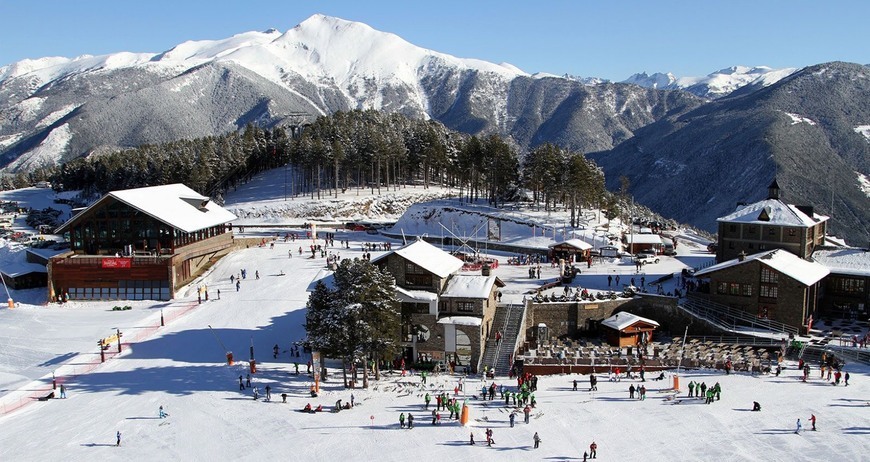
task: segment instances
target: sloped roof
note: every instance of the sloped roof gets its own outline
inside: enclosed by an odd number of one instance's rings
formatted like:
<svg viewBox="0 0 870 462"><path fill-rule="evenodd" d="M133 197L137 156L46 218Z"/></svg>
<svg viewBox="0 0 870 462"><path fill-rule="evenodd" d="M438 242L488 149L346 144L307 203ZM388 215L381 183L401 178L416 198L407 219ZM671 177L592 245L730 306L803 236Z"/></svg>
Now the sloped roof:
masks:
<svg viewBox="0 0 870 462"><path fill-rule="evenodd" d="M628 244L662 244L661 236L657 234L625 234L625 242Z"/></svg>
<svg viewBox="0 0 870 462"><path fill-rule="evenodd" d="M32 263L24 261L5 264L0 269L0 273L8 277L13 278L32 273L47 273L47 269L45 265L41 265L36 263Z"/></svg>
<svg viewBox="0 0 870 462"><path fill-rule="evenodd" d="M831 273L845 275L870 277L870 250L858 248L817 248L812 255L813 260L823 265L829 269Z"/></svg>
<svg viewBox="0 0 870 462"><path fill-rule="evenodd" d="M728 215L718 218L718 222L777 225L784 226L810 227L828 219L829 217L813 213L812 218L793 205L787 204L778 199L765 199L754 203L747 205ZM765 215L767 219L762 219Z"/></svg>
<svg viewBox="0 0 870 462"><path fill-rule="evenodd" d="M439 298L436 293L422 290L410 290L395 286L396 292L400 299L400 301L403 297L409 300L420 301L435 301Z"/></svg>
<svg viewBox="0 0 870 462"><path fill-rule="evenodd" d="M334 271L326 269L322 269L318 271L318 272L308 285L306 291L309 292L313 292L318 282L323 282L327 289L331 290L335 290L336 288L334 275Z"/></svg>
<svg viewBox="0 0 870 462"><path fill-rule="evenodd" d="M389 255L396 254L422 268L432 273L441 278L445 278L454 273L462 268L463 262L459 259L421 239L396 250L388 252L372 260L373 263L388 257Z"/></svg>
<svg viewBox="0 0 870 462"><path fill-rule="evenodd" d="M642 322L659 327L659 323L653 320L639 316L626 312L620 312L602 321L601 324L608 327L621 331L638 322Z"/></svg>
<svg viewBox="0 0 870 462"><path fill-rule="evenodd" d="M549 245L549 248L553 248L557 246L564 245L570 246L576 248L580 250L588 250L592 248L592 245L580 239L570 239L557 243Z"/></svg>
<svg viewBox="0 0 870 462"><path fill-rule="evenodd" d="M737 258L709 267L695 273L695 276L705 276L723 269L755 261L759 262L807 286L814 284L830 273L829 269L822 264L805 260L783 249L776 249L769 251L758 253L748 256L742 261Z"/></svg>
<svg viewBox="0 0 870 462"><path fill-rule="evenodd" d="M115 191L110 192L88 207L82 212L73 217L56 230L58 234L64 232L78 217L99 206L111 198L119 201L179 230L188 233L227 223L237 218L234 214L182 184L181 183Z"/></svg>
<svg viewBox="0 0 870 462"><path fill-rule="evenodd" d="M439 324L448 324L470 326L480 326L482 323L482 319L477 317L467 316L453 316L449 317L445 317L441 318L436 322Z"/></svg>
<svg viewBox="0 0 870 462"><path fill-rule="evenodd" d="M445 291L441 294L441 298L469 298L484 299L489 297L492 292L493 285L496 284L500 287L504 287L504 283L495 276L491 275L490 276L474 275L458 274L449 279Z"/></svg>

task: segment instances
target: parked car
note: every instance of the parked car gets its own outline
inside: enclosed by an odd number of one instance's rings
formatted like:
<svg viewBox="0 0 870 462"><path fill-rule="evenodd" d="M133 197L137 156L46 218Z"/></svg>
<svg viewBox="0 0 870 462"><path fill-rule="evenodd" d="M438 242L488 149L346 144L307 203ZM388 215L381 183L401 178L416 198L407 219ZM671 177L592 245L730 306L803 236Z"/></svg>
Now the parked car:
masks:
<svg viewBox="0 0 870 462"><path fill-rule="evenodd" d="M639 251L634 257L635 262L643 264L652 263L659 263L659 259L657 255L656 255L654 251Z"/></svg>
<svg viewBox="0 0 870 462"><path fill-rule="evenodd" d="M717 242L716 244L715 242L710 244L707 247L708 252L712 253L716 253L718 248Z"/></svg>

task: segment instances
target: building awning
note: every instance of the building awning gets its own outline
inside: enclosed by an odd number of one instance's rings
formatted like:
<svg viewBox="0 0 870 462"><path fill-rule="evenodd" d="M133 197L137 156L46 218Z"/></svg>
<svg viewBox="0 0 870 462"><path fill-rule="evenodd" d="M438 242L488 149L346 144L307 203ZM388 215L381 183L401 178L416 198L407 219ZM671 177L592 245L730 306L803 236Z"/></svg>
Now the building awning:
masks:
<svg viewBox="0 0 870 462"><path fill-rule="evenodd" d="M468 326L481 326L483 320L480 318L469 316L451 316L442 318L437 321L438 324L448 324Z"/></svg>

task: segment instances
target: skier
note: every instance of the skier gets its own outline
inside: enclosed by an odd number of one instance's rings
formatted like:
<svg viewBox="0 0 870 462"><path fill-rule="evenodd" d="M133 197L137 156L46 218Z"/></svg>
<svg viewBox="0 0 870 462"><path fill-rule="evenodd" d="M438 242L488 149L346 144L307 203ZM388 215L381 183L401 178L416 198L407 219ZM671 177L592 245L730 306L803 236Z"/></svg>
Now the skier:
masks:
<svg viewBox="0 0 870 462"><path fill-rule="evenodd" d="M689 392L688 397L693 397L694 395L694 391L695 385L694 381L690 381L688 385L688 388Z"/></svg>
<svg viewBox="0 0 870 462"><path fill-rule="evenodd" d="M595 459L597 456L597 444L593 441L590 445L590 458Z"/></svg>
<svg viewBox="0 0 870 462"><path fill-rule="evenodd" d="M354 407L355 403L355 398L354 394L351 394L350 399L350 404L351 408Z"/></svg>
<svg viewBox="0 0 870 462"><path fill-rule="evenodd" d="M573 391L577 391L577 381L575 378L573 381Z"/></svg>
<svg viewBox="0 0 870 462"><path fill-rule="evenodd" d="M259 280L259 273L257 269L255 272L255 279L258 280Z"/></svg>
<svg viewBox="0 0 870 462"><path fill-rule="evenodd" d="M257 387L254 387L253 390L253 398L254 400L258 400L259 398L259 392Z"/></svg>
<svg viewBox="0 0 870 462"><path fill-rule="evenodd" d="M515 412L511 412L509 416L510 427L513 428L515 423L516 412L514 411Z"/></svg>
<svg viewBox="0 0 870 462"><path fill-rule="evenodd" d="M243 377L241 374L239 377L239 384L240 390L245 390L245 387L243 381Z"/></svg>
<svg viewBox="0 0 870 462"><path fill-rule="evenodd" d="M470 434L470 445L475 445L474 436L472 431Z"/></svg>
<svg viewBox="0 0 870 462"><path fill-rule="evenodd" d="M279 347L276 343L273 348L273 358L276 359L279 353Z"/></svg>
<svg viewBox="0 0 870 462"><path fill-rule="evenodd" d="M594 374L590 374L590 391L597 391L597 378Z"/></svg>
<svg viewBox="0 0 870 462"><path fill-rule="evenodd" d="M271 386L269 385L268 384L265 388L266 395L265 400L267 401L271 401Z"/></svg>
<svg viewBox="0 0 870 462"><path fill-rule="evenodd" d="M794 433L796 434L800 434L799 433L802 428L802 425L800 420L798 417L796 424L796 429Z"/></svg>
<svg viewBox="0 0 870 462"><path fill-rule="evenodd" d="M487 446L492 446L494 443L493 437L492 439L493 432L491 428L487 428L485 433L486 435L487 442Z"/></svg>
<svg viewBox="0 0 870 462"><path fill-rule="evenodd" d="M400 427L401 428L405 428L405 417L404 413L400 413L399 419Z"/></svg>
<svg viewBox="0 0 870 462"><path fill-rule="evenodd" d="M850 378L850 376L849 372L845 372L844 377L844 382L845 386L848 386L849 384L848 382ZM62 398L63 396L63 392L62 393ZM61 389L63 390L63 388Z"/></svg>
<svg viewBox="0 0 870 462"><path fill-rule="evenodd" d="M414 419L412 414L409 413L407 417L408 427L409 429L413 428L413 423Z"/></svg>
<svg viewBox="0 0 870 462"><path fill-rule="evenodd" d="M61 399L65 399L66 397L66 392L65 388L63 384L61 384L60 387L60 397ZM848 377L848 374L847 375ZM848 381L848 378L847 379Z"/></svg>
<svg viewBox="0 0 870 462"><path fill-rule="evenodd" d="M116 446L120 446L121 438L121 433L122 432L118 431L116 433Z"/></svg>
<svg viewBox="0 0 870 462"><path fill-rule="evenodd" d="M249 388L251 387L251 378L250 374L247 374L246 379L246 387Z"/></svg>
<svg viewBox="0 0 870 462"><path fill-rule="evenodd" d="M160 419L162 419L168 417L168 415L164 410L163 406L161 405L159 406L158 415Z"/></svg>
<svg viewBox="0 0 870 462"><path fill-rule="evenodd" d="M527 404L523 410L524 414L524 422L527 424L531 423L530 422L530 415L531 409Z"/></svg>
<svg viewBox="0 0 870 462"><path fill-rule="evenodd" d="M816 416L813 414L811 414L810 420L812 427L812 431L816 431Z"/></svg>
<svg viewBox="0 0 870 462"><path fill-rule="evenodd" d="M430 395L427 391L424 398L425 406L424 408L428 410L428 407L430 403L431 399ZM438 409L440 409L440 399L439 397L439 402Z"/></svg>
<svg viewBox="0 0 870 462"><path fill-rule="evenodd" d="M533 437L534 443L534 447L535 449L539 448L539 446L541 439L539 436L537 432L536 432Z"/></svg>
<svg viewBox="0 0 870 462"><path fill-rule="evenodd" d="M635 388L632 384L629 388L629 393L630 399L634 399L635 389Z"/></svg>

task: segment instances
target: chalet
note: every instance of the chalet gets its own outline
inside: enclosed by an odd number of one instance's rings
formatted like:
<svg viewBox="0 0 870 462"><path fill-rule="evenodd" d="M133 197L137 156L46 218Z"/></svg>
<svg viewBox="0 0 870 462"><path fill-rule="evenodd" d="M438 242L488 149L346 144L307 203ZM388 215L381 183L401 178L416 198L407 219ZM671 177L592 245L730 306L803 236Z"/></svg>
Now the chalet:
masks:
<svg viewBox="0 0 870 462"><path fill-rule="evenodd" d="M492 328L499 287L504 287L504 283L495 276L461 274L463 261L420 239L399 249L385 253L371 262L392 273L396 281L396 294L400 301L403 320L402 337L406 359L413 361L442 361L462 370L476 371L480 365L486 338Z"/></svg>
<svg viewBox="0 0 870 462"><path fill-rule="evenodd" d="M634 254L646 250L651 250L660 253L662 246L662 240L659 234L625 234L624 239L623 237L625 248L628 248L629 253Z"/></svg>
<svg viewBox="0 0 870 462"><path fill-rule="evenodd" d="M110 192L60 226L55 233L67 235L71 245L70 251L52 258L48 266L49 298L63 295L73 300L169 300L179 287L191 281L213 261L229 252L234 240L226 225L237 217L181 183Z"/></svg>
<svg viewBox="0 0 870 462"><path fill-rule="evenodd" d="M775 179L768 188L768 198L742 207L731 214L718 218L718 235L717 262L735 259L741 252L747 255L774 249L784 249L801 258L809 258L815 247L825 243L826 223L829 217L815 214L812 207L791 205L780 200L780 188Z"/></svg>
<svg viewBox="0 0 870 462"><path fill-rule="evenodd" d="M812 255L812 260L826 267L831 273L823 280L823 293L821 311L825 314L841 318L858 318L866 321L870 315L870 250L858 248L838 247L822 247L816 249Z"/></svg>
<svg viewBox="0 0 870 462"><path fill-rule="evenodd" d="M718 303L739 309L751 315L776 321L796 327L806 326L810 316L816 313L821 292L821 280L829 274L829 269L819 263L807 261L783 249L776 249L747 256L741 255L734 259L711 266L695 273L696 277L709 281L709 294L696 294Z"/></svg>
<svg viewBox="0 0 870 462"><path fill-rule="evenodd" d="M563 258L568 262L575 262L584 261L589 258L592 245L580 239L575 238L550 245L551 253L556 260Z"/></svg>
<svg viewBox="0 0 870 462"><path fill-rule="evenodd" d="M627 312L619 312L600 322L602 328L609 344L613 346L623 347L638 345L652 338L653 332L659 327L659 323L653 320L635 315Z"/></svg>

